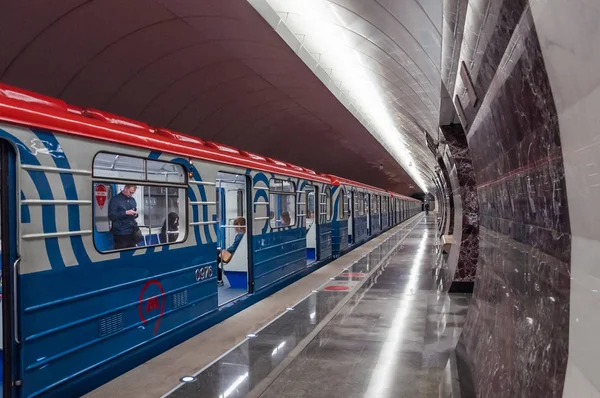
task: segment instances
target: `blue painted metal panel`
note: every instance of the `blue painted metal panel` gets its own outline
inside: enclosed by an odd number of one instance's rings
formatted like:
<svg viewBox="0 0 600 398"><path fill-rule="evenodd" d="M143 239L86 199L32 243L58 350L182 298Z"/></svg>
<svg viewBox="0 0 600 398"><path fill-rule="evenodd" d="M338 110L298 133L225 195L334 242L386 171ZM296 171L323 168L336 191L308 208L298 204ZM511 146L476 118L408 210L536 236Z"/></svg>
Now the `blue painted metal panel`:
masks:
<svg viewBox="0 0 600 398"><path fill-rule="evenodd" d="M371 216L371 235L377 235L381 230L380 214L376 214Z"/></svg>
<svg viewBox="0 0 600 398"><path fill-rule="evenodd" d="M227 271L225 268L224 272L231 287L235 289L244 289L244 290L248 288L248 273L240 271Z"/></svg>
<svg viewBox="0 0 600 398"><path fill-rule="evenodd" d="M65 268L59 272L52 271L21 275L22 307L22 333L24 341L22 353L22 365L24 376L23 393L28 395L43 391L46 387L121 354L133 347L138 347L145 344L159 334L164 334L186 322L202 316L217 308L216 263L215 258L216 244L207 244L200 250L193 248L155 252L140 256L125 257L124 252L120 259ZM215 277L197 282L194 270L203 266L210 266ZM157 280L164 290L164 296L157 285L149 285L142 296L143 288L149 280ZM153 307L150 302L152 296L158 296L158 307ZM186 303L177 302L173 297L184 294Z"/></svg>
<svg viewBox="0 0 600 398"><path fill-rule="evenodd" d="M276 230L272 232L252 237L252 242L254 265L254 285L256 290L262 289L283 277L298 271L306 266L306 232L305 228L285 228Z"/></svg>
<svg viewBox="0 0 600 398"><path fill-rule="evenodd" d="M364 216L359 216L354 219L354 238L355 244L359 244L367 240L368 236L367 231L367 215L362 215Z"/></svg>
<svg viewBox="0 0 600 398"><path fill-rule="evenodd" d="M383 213L382 216L382 221L381 230L384 231L388 229L390 225L390 213Z"/></svg>
<svg viewBox="0 0 600 398"><path fill-rule="evenodd" d="M348 221L344 220L340 221L337 220L332 223L332 253L334 258L340 257L340 254L347 250L348 246Z"/></svg>
<svg viewBox="0 0 600 398"><path fill-rule="evenodd" d="M332 222L327 223L319 224L319 230L318 228L319 238L319 259L324 260L330 258L332 255Z"/></svg>

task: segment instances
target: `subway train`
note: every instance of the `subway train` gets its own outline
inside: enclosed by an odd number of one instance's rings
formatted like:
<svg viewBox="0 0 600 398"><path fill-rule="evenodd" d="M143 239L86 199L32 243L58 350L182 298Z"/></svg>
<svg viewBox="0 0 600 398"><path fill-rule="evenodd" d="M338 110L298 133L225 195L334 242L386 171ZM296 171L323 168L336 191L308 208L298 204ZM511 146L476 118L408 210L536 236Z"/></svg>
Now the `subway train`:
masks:
<svg viewBox="0 0 600 398"><path fill-rule="evenodd" d="M0 84L0 186L2 286L2 364L4 396L74 396L83 394L236 313L421 211L421 201L339 177L319 174L311 170L274 159L92 109L82 109L42 95ZM124 243L117 231L117 206L123 195L136 215L134 241ZM222 281L218 282L217 250L228 248L237 239L237 248L223 269Z"/></svg>

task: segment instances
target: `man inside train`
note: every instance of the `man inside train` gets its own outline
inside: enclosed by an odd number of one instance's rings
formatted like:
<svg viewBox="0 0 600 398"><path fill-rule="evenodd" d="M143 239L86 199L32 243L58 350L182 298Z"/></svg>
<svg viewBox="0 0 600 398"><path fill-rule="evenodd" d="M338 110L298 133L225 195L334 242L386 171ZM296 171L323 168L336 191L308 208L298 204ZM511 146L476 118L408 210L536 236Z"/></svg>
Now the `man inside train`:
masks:
<svg viewBox="0 0 600 398"><path fill-rule="evenodd" d="M122 191L117 195L110 199L108 211L108 217L112 224L111 231L113 235L114 245L116 250L132 247L135 247L140 240L141 233L137 224L136 219L138 216L136 200L133 197L138 187L134 185L125 185Z"/></svg>
<svg viewBox="0 0 600 398"><path fill-rule="evenodd" d="M233 243L225 250L228 252L227 259L220 249L218 252L218 277L217 283L219 287L225 285L222 279L223 269L223 263L228 263L233 255L237 249L246 231L246 221L244 217L237 217L234 221L235 230L236 234Z"/></svg>

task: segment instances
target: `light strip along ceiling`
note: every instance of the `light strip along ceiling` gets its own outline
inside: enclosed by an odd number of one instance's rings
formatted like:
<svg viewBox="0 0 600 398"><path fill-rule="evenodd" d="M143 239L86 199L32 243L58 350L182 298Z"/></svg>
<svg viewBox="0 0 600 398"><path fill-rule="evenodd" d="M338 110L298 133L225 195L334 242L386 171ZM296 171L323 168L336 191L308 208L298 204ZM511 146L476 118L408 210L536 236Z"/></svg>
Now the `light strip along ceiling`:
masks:
<svg viewBox="0 0 600 398"><path fill-rule="evenodd" d="M395 15L402 12L393 9L393 0L388 0L389 6L374 0L248 0L314 73L395 159L423 191L431 189L431 177L435 168L435 159L427 148L424 130L437 137L437 123L439 116L439 66L442 39L436 40L436 34L422 35L410 26L410 21L404 21ZM423 8L415 9L416 0L400 0L394 2L403 4L405 11L428 15ZM396 26L395 31L405 32L395 37L388 31L391 15ZM425 28L432 32L434 24L431 19ZM403 17L416 19L414 14Z"/></svg>

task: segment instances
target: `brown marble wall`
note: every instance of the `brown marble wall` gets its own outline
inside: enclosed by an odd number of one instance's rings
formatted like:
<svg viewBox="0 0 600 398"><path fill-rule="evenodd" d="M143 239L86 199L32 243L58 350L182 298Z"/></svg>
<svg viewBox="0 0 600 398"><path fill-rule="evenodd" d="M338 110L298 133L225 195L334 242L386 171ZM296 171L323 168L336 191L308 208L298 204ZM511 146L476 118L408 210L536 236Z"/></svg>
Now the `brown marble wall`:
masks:
<svg viewBox="0 0 600 398"><path fill-rule="evenodd" d="M568 354L571 237L557 114L533 20L526 0L470 0L462 40L444 39L444 46L460 47L460 58L445 58L444 63L452 63L442 69L457 70L463 60L470 73L478 100L475 106L471 105L459 73L450 73L446 76L457 76L456 85L444 82L448 88L453 86L464 107L467 137L474 168L480 212L479 255L474 294L461 340L464 344L463 359L468 366L475 393L479 397L562 397ZM454 11L464 9L456 6L457 1L453 0Z"/></svg>
<svg viewBox="0 0 600 398"><path fill-rule="evenodd" d="M457 223L456 228L460 228L460 234L454 233L456 237L460 236L458 261L453 278L453 287L451 291L461 291L465 289L464 284L471 284L475 279L478 257L479 235L479 206L476 185L476 180L465 133L461 125L453 124L439 127L445 138L450 152L454 161L458 186L456 190L461 202L460 223Z"/></svg>

